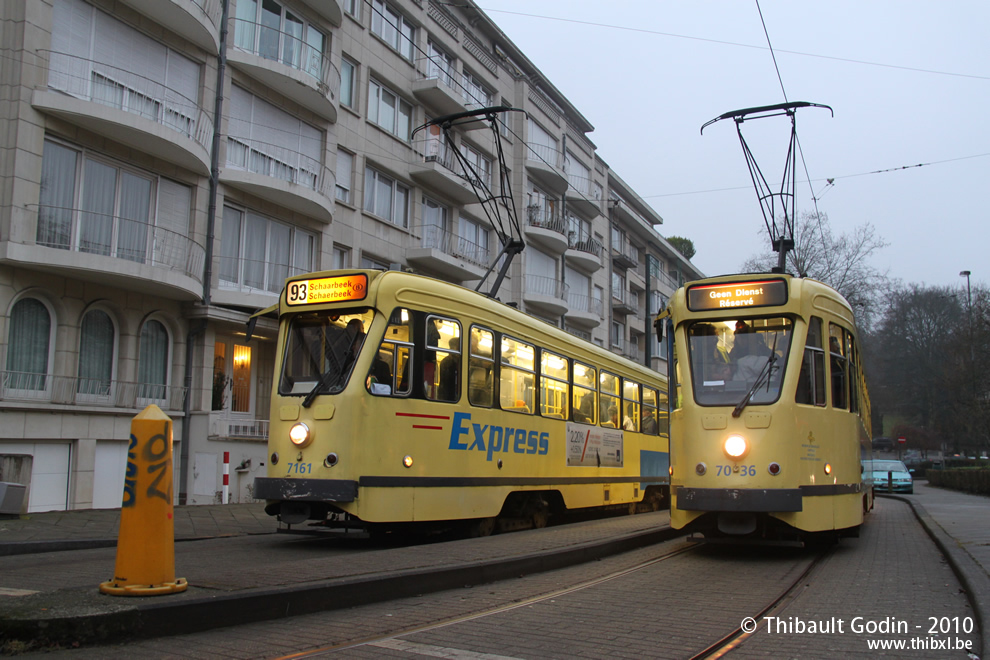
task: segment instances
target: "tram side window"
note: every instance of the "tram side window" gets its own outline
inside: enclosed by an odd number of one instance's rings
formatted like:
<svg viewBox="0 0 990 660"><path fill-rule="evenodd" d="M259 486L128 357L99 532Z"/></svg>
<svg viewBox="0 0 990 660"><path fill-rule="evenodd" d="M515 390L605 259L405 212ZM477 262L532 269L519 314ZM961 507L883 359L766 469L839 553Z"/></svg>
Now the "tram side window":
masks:
<svg viewBox="0 0 990 660"><path fill-rule="evenodd" d="M829 339L830 371L832 387L832 408L848 409L847 362L843 340L843 328L835 324L829 323Z"/></svg>
<svg viewBox="0 0 990 660"><path fill-rule="evenodd" d="M493 349L494 343L494 336L492 331L474 326L470 330L470 349L468 375L468 392L469 400L472 405L484 407L491 407L493 403L493 381L492 376L494 369Z"/></svg>
<svg viewBox="0 0 990 660"><path fill-rule="evenodd" d="M796 402L810 405L825 406L826 402L825 371L825 361L823 345L823 323L820 317L811 317L808 324L808 332L802 364L799 376L795 400Z"/></svg>
<svg viewBox="0 0 990 660"><path fill-rule="evenodd" d="M569 400L568 365L567 359L559 355L543 350L541 354L540 405L542 416L557 419L567 419Z"/></svg>
<svg viewBox="0 0 990 660"><path fill-rule="evenodd" d="M423 376L426 398L439 401L454 402L459 399L461 378L460 342L461 328L457 320L430 315L427 319L427 342Z"/></svg>
<svg viewBox="0 0 990 660"><path fill-rule="evenodd" d="M639 432L640 428L640 394L641 388L640 384L623 379L623 411L622 428L627 431Z"/></svg>
<svg viewBox="0 0 990 660"><path fill-rule="evenodd" d="M668 396L668 392L661 390L659 393L659 397L657 410L658 420L658 430L660 435L669 436L669 416L668 409L669 405Z"/></svg>
<svg viewBox="0 0 990 660"><path fill-rule="evenodd" d="M595 425L597 422L596 410L597 384L597 372L595 368L575 361L573 368L572 386L572 421Z"/></svg>
<svg viewBox="0 0 990 660"><path fill-rule="evenodd" d="M849 331L845 331L844 334L846 342L846 354L848 358L849 382L849 404L851 412L859 412L859 355L855 343L854 337Z"/></svg>
<svg viewBox="0 0 990 660"><path fill-rule="evenodd" d="M411 391L411 381L408 377L413 349L413 338L410 320L411 316L408 310L399 308L393 311L390 320L367 377L366 384L368 391L375 395L383 395L408 396Z"/></svg>
<svg viewBox="0 0 990 660"><path fill-rule="evenodd" d="M599 381L600 403L600 412L601 426L609 428L619 428L620 424L619 409L621 404L620 393L620 377L604 371L600 373Z"/></svg>
<svg viewBox="0 0 990 660"><path fill-rule="evenodd" d="M525 343L504 335L501 341L499 382L500 388L500 407L504 410L528 414L533 414L535 375L535 349L533 345Z"/></svg>
<svg viewBox="0 0 990 660"><path fill-rule="evenodd" d="M658 431L658 418L657 414L658 398L658 392L650 387L643 387L642 402L641 433L652 435L656 435Z"/></svg>

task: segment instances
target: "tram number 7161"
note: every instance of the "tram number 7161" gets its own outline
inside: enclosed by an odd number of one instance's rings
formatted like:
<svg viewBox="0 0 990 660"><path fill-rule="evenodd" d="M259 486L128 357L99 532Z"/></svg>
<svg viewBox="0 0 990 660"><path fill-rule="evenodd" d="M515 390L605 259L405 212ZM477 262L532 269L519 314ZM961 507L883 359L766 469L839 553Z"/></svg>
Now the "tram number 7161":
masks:
<svg viewBox="0 0 990 660"><path fill-rule="evenodd" d="M736 466L736 473L741 476L756 476L756 465L743 465L741 466ZM734 466L730 465L718 465L716 476L731 476L734 472Z"/></svg>

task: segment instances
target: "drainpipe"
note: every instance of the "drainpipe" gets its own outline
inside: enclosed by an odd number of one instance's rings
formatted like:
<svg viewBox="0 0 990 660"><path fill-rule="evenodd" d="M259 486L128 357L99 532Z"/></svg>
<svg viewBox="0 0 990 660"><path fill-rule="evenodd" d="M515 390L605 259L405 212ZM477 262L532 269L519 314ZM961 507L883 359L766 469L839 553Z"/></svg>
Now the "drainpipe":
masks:
<svg viewBox="0 0 990 660"><path fill-rule="evenodd" d="M204 307L208 310L211 303L212 265L214 250L216 215L216 203L219 173L219 151L221 136L220 126L222 117L223 91L226 63L226 48L229 0L221 0L222 11L221 16L215 99L213 138L211 148L211 168L209 184L209 199L202 296ZM186 505L188 497L188 477L190 469L190 449L194 339L198 336L204 334L208 324L207 318L203 318L190 329L187 335L184 377L185 392L183 406L184 419L180 444L180 460L179 505Z"/></svg>

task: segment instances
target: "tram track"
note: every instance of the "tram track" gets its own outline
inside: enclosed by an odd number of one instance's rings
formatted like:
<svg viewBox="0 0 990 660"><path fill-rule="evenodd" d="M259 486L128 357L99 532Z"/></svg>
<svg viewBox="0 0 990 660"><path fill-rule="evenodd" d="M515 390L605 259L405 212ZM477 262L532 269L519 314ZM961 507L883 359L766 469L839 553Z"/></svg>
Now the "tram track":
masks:
<svg viewBox="0 0 990 660"><path fill-rule="evenodd" d="M291 660L318 657L364 646L384 645L388 642L410 635L426 632L502 614L538 603L548 601L598 586L614 580L619 579L671 559L696 550L701 547L694 543L684 542L660 555L631 566L570 586L469 614L449 618L442 621L412 627L386 635L377 635L372 637L314 649L298 653L281 656L276 660Z"/></svg>

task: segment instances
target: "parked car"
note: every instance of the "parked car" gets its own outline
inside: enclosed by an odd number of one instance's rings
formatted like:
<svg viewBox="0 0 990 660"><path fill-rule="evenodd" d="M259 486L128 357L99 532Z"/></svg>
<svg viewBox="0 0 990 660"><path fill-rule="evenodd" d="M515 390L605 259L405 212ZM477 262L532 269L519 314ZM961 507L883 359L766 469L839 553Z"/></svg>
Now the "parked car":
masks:
<svg viewBox="0 0 990 660"><path fill-rule="evenodd" d="M888 486L894 492L912 494L913 490L913 477L903 462L896 460L863 460L863 481L879 492L888 492Z"/></svg>

